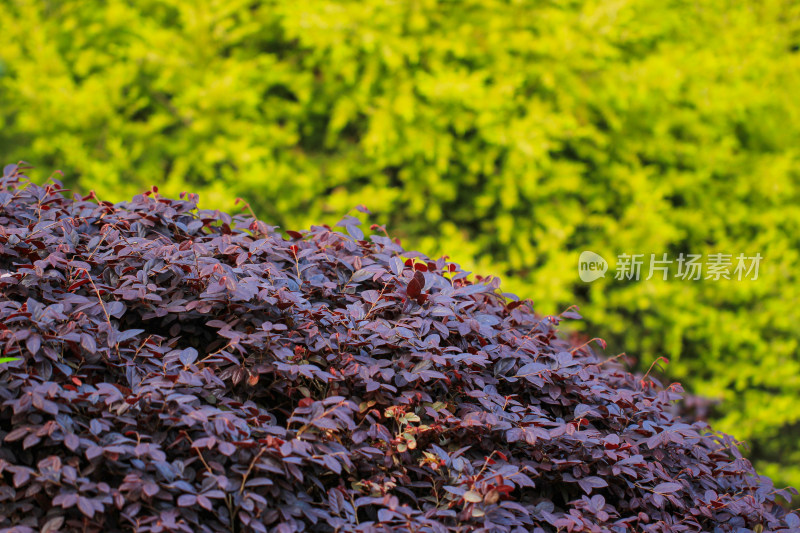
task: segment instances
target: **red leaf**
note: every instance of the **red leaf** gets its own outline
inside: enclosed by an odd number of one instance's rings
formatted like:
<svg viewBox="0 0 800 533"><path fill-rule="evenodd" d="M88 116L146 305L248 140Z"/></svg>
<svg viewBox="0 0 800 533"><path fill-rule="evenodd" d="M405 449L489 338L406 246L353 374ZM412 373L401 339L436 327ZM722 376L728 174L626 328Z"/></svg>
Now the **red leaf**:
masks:
<svg viewBox="0 0 800 533"><path fill-rule="evenodd" d="M68 292L72 292L76 289L84 285L89 283L91 281L88 279L84 279L79 281L78 281L70 285L67 290Z"/></svg>
<svg viewBox="0 0 800 533"><path fill-rule="evenodd" d="M416 299L420 294L424 286L425 282L424 275L420 271L416 271L413 278L408 284L406 292L409 298Z"/></svg>

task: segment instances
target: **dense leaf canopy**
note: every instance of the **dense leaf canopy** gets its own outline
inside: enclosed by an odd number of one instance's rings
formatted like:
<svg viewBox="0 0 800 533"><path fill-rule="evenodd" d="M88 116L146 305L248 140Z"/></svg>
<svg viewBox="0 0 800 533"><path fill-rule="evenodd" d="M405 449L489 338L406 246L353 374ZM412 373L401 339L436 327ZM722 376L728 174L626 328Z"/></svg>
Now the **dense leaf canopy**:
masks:
<svg viewBox="0 0 800 533"><path fill-rule="evenodd" d="M713 415L715 426L749 440L757 467L777 479L800 485L800 310L799 251L795 236L800 233L800 4L794 0L619 0L521 1L251 0L64 0L54 1L0 0L0 159L67 171L67 184L118 202L154 184L171 197L186 189L202 194L203 207L231 209L235 197L247 195L257 215L288 228L335 222L343 211L363 202L408 245L432 255L458 252L457 260L471 270L502 275L508 288L531 297L542 312L553 313L573 303L585 308L586 328L603 335L614 349L638 358L642 371L660 356L670 357L670 379L683 381L689 391L720 401ZM606 278L587 285L577 277L577 258L582 250L596 251L612 263L619 254L726 254L764 257L757 282L653 280L634 283Z"/></svg>
<svg viewBox="0 0 800 533"><path fill-rule="evenodd" d="M345 215L338 231L323 225L284 236L258 219L198 209L195 194L174 201L152 191L115 205L92 196L71 198L56 181L43 187L29 184L21 169L10 164L0 182L0 338L3 355L21 358L0 368L0 528L15 526L11 531L391 531L732 531L797 531L800 519L775 504L779 495L768 478L757 476L730 436L712 433L703 423L683 424L672 412L682 387L628 374L611 361L601 361L587 345L571 346L555 332L559 320L579 317L572 311L545 318L534 313L530 302L499 292L498 278L471 280L457 264L406 251L386 235L365 236L357 218Z"/></svg>

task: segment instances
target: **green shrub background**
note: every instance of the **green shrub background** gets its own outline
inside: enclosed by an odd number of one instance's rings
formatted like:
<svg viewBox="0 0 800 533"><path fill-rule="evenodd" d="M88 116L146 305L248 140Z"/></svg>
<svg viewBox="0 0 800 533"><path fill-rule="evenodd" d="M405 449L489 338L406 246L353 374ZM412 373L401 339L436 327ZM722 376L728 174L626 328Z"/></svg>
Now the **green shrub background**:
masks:
<svg viewBox="0 0 800 533"><path fill-rule="evenodd" d="M582 306L589 331L610 339L609 352L624 350L646 368L660 355L672 359L665 373L699 394L720 400L715 426L750 441L758 468L781 483L800 485L800 281L800 4L791 0L599 1L297 1L0 1L0 160L34 162L41 176L62 168L70 185L119 200L154 183L165 193L199 192L206 207L232 208L235 197L245 197L262 217L291 229L336 218L361 202L409 246L434 254L445 253L477 271L504 275L506 289L532 298L542 313L558 312L574 302ZM612 260L620 253L760 253L763 257L757 281L615 281L612 276L588 285L577 278L578 253L588 248Z"/></svg>

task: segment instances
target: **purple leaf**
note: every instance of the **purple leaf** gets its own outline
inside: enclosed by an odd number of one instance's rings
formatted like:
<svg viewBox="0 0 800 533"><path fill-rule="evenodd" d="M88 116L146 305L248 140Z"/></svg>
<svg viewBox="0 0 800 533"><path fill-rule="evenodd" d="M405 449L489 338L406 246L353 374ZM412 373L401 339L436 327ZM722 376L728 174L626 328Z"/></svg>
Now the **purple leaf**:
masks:
<svg viewBox="0 0 800 533"><path fill-rule="evenodd" d="M188 366L195 362L198 356L197 350L193 348L189 347L181 351L179 355L179 359L184 366Z"/></svg>

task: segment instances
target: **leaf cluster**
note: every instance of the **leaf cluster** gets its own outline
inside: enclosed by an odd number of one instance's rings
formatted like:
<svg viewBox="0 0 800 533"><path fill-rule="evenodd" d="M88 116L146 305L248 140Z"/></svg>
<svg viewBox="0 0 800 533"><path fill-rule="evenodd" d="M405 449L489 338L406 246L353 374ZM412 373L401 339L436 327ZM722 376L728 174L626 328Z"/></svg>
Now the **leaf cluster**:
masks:
<svg viewBox="0 0 800 533"><path fill-rule="evenodd" d="M529 302L499 291L499 279L474 277L452 262L404 250L388 236L364 234L356 217L346 216L338 229L322 226L284 235L256 218L197 209L196 194L177 200L161 197L156 189L117 204L67 193L57 181L41 186L30 184L20 166L8 165L0 181L0 344L4 355L20 359L0 366L0 524L4 531L276 532L309 531L617 531L797 531L800 519L775 503L780 492L739 454L734 438L676 419L672 405L681 398L682 387L633 376L611 362L600 360L588 346L573 347L556 333L559 322L579 315L537 316Z"/></svg>

